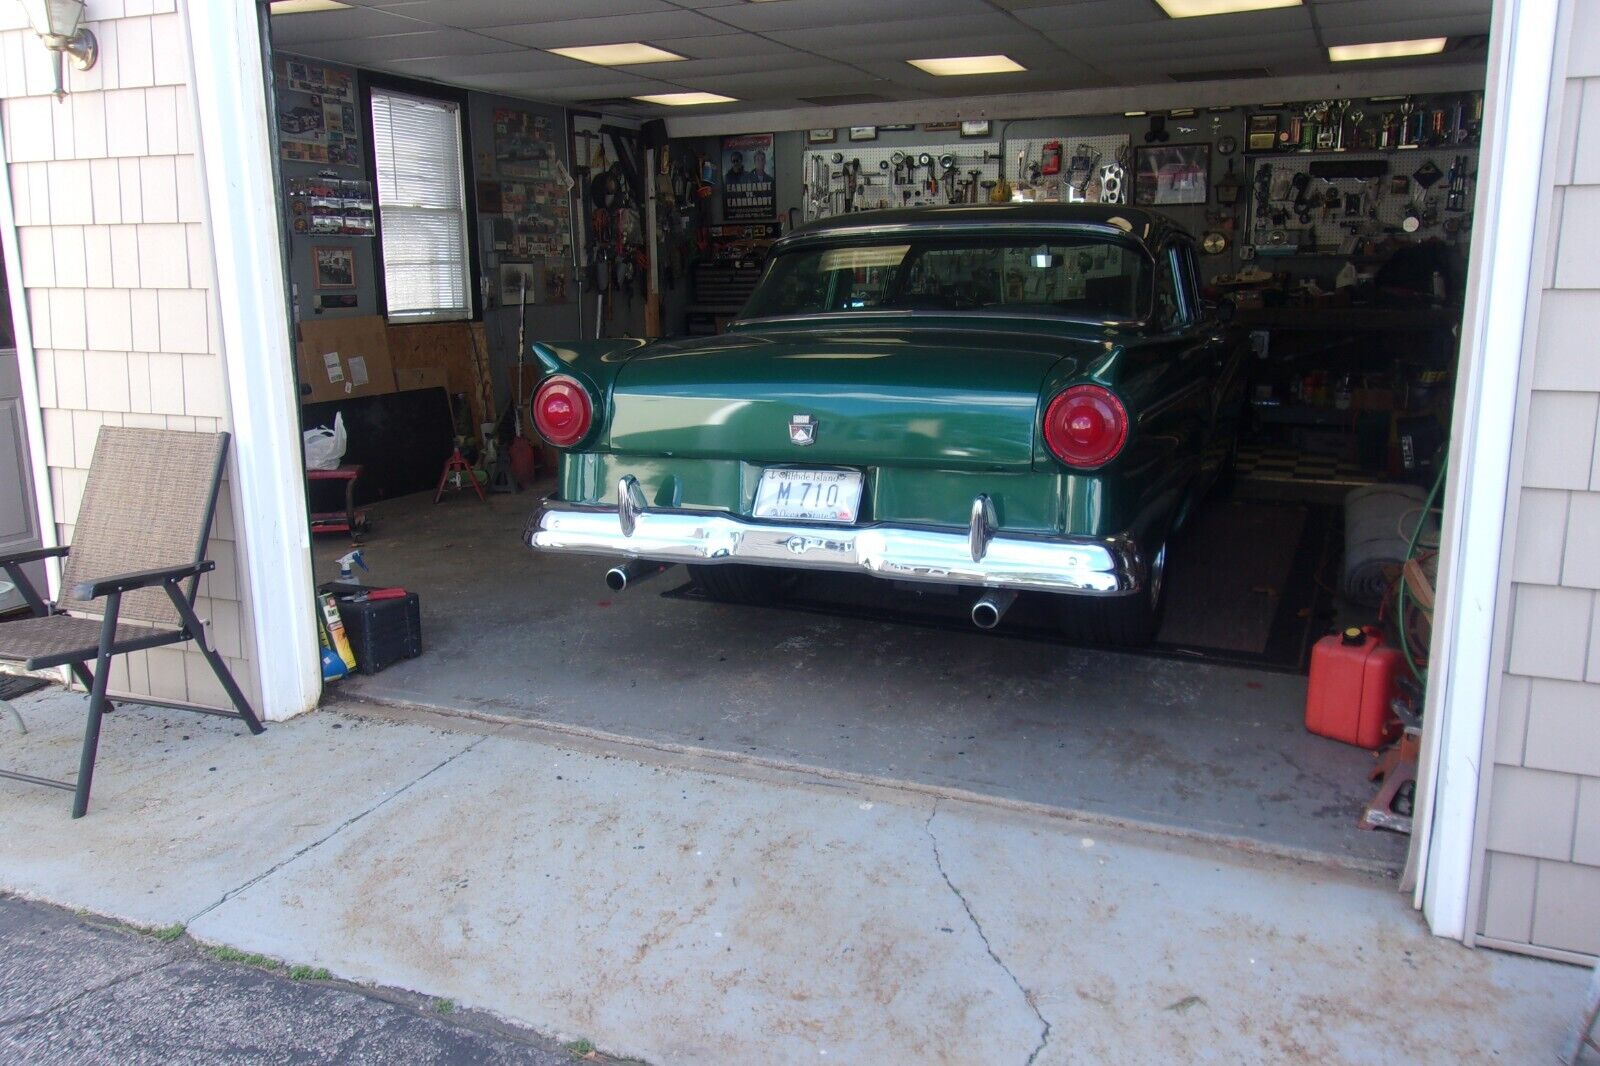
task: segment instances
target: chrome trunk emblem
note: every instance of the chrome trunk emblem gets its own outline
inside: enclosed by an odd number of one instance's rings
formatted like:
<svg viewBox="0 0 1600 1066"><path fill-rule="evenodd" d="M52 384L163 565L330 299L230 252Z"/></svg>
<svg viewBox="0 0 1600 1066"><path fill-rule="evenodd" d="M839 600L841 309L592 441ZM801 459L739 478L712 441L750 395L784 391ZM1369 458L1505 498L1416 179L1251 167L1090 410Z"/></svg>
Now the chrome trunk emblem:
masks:
<svg viewBox="0 0 1600 1066"><path fill-rule="evenodd" d="M797 414L792 416L789 425L789 435L791 443L797 446L808 446L814 443L816 438L817 424L813 416L806 414Z"/></svg>

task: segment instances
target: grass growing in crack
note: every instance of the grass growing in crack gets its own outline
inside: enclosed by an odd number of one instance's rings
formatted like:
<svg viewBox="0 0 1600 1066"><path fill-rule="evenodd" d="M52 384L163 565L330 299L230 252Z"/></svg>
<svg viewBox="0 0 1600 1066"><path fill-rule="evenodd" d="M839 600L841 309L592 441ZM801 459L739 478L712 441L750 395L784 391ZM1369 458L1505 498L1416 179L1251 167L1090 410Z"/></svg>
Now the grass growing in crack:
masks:
<svg viewBox="0 0 1600 1066"><path fill-rule="evenodd" d="M435 1012L441 1015L449 1015L455 1012L456 1006L455 1002L451 999L447 998L437 998L432 1001L432 1007Z"/></svg>
<svg viewBox="0 0 1600 1066"><path fill-rule="evenodd" d="M186 928L181 922L166 927L150 930L149 935L161 942L173 942L184 935Z"/></svg>
<svg viewBox="0 0 1600 1066"><path fill-rule="evenodd" d="M564 1049L576 1058L584 1058L595 1054L596 1049L592 1042L584 1037L563 1045Z"/></svg>
<svg viewBox="0 0 1600 1066"><path fill-rule="evenodd" d="M207 948L207 953L217 961L273 970L282 969L282 963L257 953L246 953L225 945Z"/></svg>
<svg viewBox="0 0 1600 1066"><path fill-rule="evenodd" d="M295 981L311 980L316 981L327 981L331 979L331 974L326 968L316 967L301 964L290 967L288 971L288 977Z"/></svg>

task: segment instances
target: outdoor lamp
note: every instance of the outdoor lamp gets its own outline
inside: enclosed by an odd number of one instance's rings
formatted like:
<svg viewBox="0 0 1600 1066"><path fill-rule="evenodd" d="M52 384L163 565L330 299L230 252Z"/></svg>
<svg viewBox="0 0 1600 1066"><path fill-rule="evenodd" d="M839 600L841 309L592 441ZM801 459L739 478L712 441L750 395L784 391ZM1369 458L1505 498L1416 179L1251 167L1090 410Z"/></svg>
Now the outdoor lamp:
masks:
<svg viewBox="0 0 1600 1066"><path fill-rule="evenodd" d="M98 59L98 43L92 32L80 26L85 10L85 0L21 0L33 29L48 50L54 53L55 69L55 96L59 99L66 95L63 80L62 53L70 54L78 70L90 70Z"/></svg>

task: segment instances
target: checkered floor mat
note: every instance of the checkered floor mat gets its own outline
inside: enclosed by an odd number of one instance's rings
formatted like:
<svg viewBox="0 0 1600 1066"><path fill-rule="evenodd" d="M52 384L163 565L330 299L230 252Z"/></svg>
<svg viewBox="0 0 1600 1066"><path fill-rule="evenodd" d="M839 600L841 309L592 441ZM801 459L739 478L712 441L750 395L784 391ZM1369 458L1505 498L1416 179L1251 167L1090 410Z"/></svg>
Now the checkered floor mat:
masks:
<svg viewBox="0 0 1600 1066"><path fill-rule="evenodd" d="M1238 449L1236 476L1242 479L1347 485L1362 485L1376 481L1376 476L1354 463L1332 456L1307 453L1290 448L1241 444Z"/></svg>

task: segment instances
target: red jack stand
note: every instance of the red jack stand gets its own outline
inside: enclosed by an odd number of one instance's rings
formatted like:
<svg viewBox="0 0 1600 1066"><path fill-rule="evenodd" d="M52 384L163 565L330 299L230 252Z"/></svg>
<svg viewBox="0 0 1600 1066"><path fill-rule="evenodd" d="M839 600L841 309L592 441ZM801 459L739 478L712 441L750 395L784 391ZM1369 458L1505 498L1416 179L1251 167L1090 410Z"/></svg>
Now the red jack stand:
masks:
<svg viewBox="0 0 1600 1066"><path fill-rule="evenodd" d="M474 469L462 456L459 445L455 445L441 475L436 492L435 501L436 505L441 500L447 484L454 476L456 491L463 491L459 480L464 477L472 485L480 500L487 502L482 486L478 482Z"/></svg>

